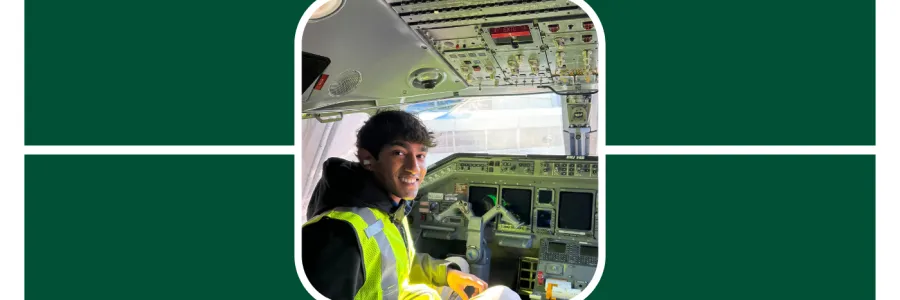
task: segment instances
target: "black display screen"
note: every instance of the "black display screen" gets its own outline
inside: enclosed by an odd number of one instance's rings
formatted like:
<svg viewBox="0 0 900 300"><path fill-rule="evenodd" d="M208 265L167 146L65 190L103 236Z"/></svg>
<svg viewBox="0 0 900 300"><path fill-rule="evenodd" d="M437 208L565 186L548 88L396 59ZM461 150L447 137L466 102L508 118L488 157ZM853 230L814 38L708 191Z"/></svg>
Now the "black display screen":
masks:
<svg viewBox="0 0 900 300"><path fill-rule="evenodd" d="M546 210L539 210L537 211L536 226L539 228L552 228L552 214L550 211Z"/></svg>
<svg viewBox="0 0 900 300"><path fill-rule="evenodd" d="M592 246L588 246L582 245L580 248L580 252L581 256L583 256L594 257L594 258L598 257L598 247Z"/></svg>
<svg viewBox="0 0 900 300"><path fill-rule="evenodd" d="M539 193L539 197L538 202L542 204L551 204L552 202L552 191L548 190L540 190Z"/></svg>
<svg viewBox="0 0 900 300"><path fill-rule="evenodd" d="M469 189L468 200L471 204L473 214L478 217L482 217L487 211L493 208L494 204L493 199L487 196L490 195L496 197L497 193L497 189L492 187L470 186Z"/></svg>
<svg viewBox="0 0 900 300"><path fill-rule="evenodd" d="M580 192L566 192L560 191L559 196L558 229L564 229L588 231L592 229L594 203L593 198L593 194Z"/></svg>
<svg viewBox="0 0 900 300"><path fill-rule="evenodd" d="M513 214L525 225L531 225L532 190L522 189L504 188L502 191L502 200L505 204L506 209Z"/></svg>
<svg viewBox="0 0 900 300"><path fill-rule="evenodd" d="M549 242L548 244L549 244L548 250L553 253L566 253L566 244L562 243Z"/></svg>

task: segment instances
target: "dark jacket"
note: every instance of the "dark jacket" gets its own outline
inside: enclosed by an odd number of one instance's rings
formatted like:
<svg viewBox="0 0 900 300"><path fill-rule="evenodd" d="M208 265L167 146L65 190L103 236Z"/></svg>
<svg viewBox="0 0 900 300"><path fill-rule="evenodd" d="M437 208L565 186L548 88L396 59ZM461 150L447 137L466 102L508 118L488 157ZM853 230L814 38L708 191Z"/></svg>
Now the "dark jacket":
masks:
<svg viewBox="0 0 900 300"><path fill-rule="evenodd" d="M307 277L317 291L331 299L352 299L365 281L365 269L359 248L356 234L352 226L343 221L325 218L302 228L302 264ZM324 163L322 177L316 187L309 204L307 214L308 219L337 207L372 207L393 215L398 209L404 209L406 214L410 213L412 205L409 201L402 201L398 204L393 202L389 193L377 184L372 173L356 163L337 158L330 158ZM411 284L425 283L438 287L446 285L447 268L460 269L454 264L446 261L434 259L430 255L417 253L411 264L412 268L409 278ZM401 233L405 235L405 231L395 223Z"/></svg>

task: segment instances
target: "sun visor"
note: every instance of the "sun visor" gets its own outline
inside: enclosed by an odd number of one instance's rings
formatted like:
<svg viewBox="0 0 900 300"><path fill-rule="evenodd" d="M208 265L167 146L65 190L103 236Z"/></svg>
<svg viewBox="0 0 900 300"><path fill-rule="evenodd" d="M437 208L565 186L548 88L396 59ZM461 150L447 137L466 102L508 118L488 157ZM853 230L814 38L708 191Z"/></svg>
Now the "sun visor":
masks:
<svg viewBox="0 0 900 300"><path fill-rule="evenodd" d="M331 61L328 57L318 55L307 52L302 52L302 77L301 81L303 90L305 91L324 73L326 68L330 65Z"/></svg>

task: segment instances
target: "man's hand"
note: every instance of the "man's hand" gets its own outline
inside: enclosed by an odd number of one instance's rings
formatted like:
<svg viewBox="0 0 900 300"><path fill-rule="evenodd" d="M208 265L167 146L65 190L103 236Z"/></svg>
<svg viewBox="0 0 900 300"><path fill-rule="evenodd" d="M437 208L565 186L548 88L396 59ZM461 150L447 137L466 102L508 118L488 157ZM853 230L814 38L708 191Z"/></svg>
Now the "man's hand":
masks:
<svg viewBox="0 0 900 300"><path fill-rule="evenodd" d="M460 296L464 300L469 300L470 296L473 297L481 293L488 288L487 283L475 276L470 274L467 274L457 270L448 270L447 277L447 285ZM471 287L468 292L472 292L471 295L466 293L466 287Z"/></svg>

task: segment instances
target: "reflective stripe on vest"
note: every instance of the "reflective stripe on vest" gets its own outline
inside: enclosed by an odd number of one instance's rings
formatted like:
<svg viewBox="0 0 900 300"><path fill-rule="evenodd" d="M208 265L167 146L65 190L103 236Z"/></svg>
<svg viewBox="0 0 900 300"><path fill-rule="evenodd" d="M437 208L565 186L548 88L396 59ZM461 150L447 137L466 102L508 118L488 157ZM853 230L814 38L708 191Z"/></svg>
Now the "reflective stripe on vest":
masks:
<svg viewBox="0 0 900 300"><path fill-rule="evenodd" d="M397 299L402 286L405 285L409 272L412 251L408 250L403 241L403 236L391 222L391 218L388 214L371 208L351 207L340 207L314 217L302 226L314 223L326 217L347 222L354 227L357 234L359 247L365 269L365 282L356 294L355 299ZM408 228L404 228L408 236Z"/></svg>

